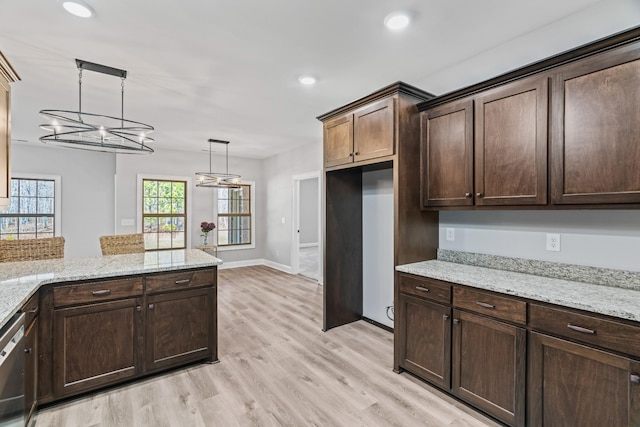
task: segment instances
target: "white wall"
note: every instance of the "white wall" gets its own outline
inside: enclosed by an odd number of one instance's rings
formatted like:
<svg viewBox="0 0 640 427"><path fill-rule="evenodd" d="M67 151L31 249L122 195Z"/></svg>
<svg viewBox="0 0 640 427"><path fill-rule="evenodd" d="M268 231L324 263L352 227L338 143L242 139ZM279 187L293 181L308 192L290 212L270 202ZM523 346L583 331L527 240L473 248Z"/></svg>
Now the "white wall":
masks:
<svg viewBox="0 0 640 427"><path fill-rule="evenodd" d="M187 245L191 247L201 244L201 233L199 225L202 221L213 221L215 208L213 203L214 189L195 187L195 171L209 171L209 156L206 152L201 153L165 150L160 150L150 155L117 155L116 178L115 228L117 234L133 233L137 232L137 210L139 201L136 193L137 175L169 176L191 178L192 186L188 190L187 198L190 202L190 212L187 226L188 230ZM255 182L256 245L255 249L247 249L218 252L218 257L227 262L259 259L263 258L265 238L264 224L265 188L262 173L262 160L229 157L229 172L242 175L243 180ZM224 165L224 156L213 156L213 165ZM133 219L135 225L122 225L122 220ZM216 171L225 170L218 167Z"/></svg>
<svg viewBox="0 0 640 427"><path fill-rule="evenodd" d="M318 171L322 169L322 138L319 134L317 143L311 143L296 149L267 158L263 162L263 171L267 195L265 224L266 234L266 244L264 254L264 258L279 264L290 267L291 261L292 231L291 227L292 213L292 175Z"/></svg>
<svg viewBox="0 0 640 427"><path fill-rule="evenodd" d="M309 179L301 180L299 189L300 195L299 227L300 231L300 238L299 242L301 245L318 244L319 240L319 235L318 227L320 210L318 203L319 198L318 178L311 178Z"/></svg>
<svg viewBox="0 0 640 427"><path fill-rule="evenodd" d="M13 173L60 175L61 179L61 209L62 229L60 235L65 238L65 257L84 257L100 255L99 236L113 234L114 214L113 204L114 196L114 176L116 165L116 156L112 154L51 147L43 144L35 145L20 143L13 143L11 149L11 167Z"/></svg>
<svg viewBox="0 0 640 427"><path fill-rule="evenodd" d="M640 210L564 210L560 211L440 211L440 232L439 247L445 249L522 258L636 271L640 271ZM561 237L561 252L551 252L546 250L546 233L559 233ZM446 228L454 228L455 241L446 241Z"/></svg>
<svg viewBox="0 0 640 427"><path fill-rule="evenodd" d="M393 169L387 169L378 171L363 173L362 195L363 201L363 316L393 328L393 321L387 317L385 307L393 304L394 296L394 241L393 237L394 225L394 217Z"/></svg>

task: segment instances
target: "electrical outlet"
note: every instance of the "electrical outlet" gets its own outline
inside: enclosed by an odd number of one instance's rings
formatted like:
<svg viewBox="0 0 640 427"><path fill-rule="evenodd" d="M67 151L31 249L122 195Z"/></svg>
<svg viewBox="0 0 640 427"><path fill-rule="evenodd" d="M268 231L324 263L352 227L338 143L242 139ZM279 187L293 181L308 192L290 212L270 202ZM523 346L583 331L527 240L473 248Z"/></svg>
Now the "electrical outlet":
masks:
<svg viewBox="0 0 640 427"><path fill-rule="evenodd" d="M455 229L453 228L446 228L446 240L449 241L455 241Z"/></svg>
<svg viewBox="0 0 640 427"><path fill-rule="evenodd" d="M561 243L560 234L546 234L546 249L547 251L551 251L560 252L561 248Z"/></svg>

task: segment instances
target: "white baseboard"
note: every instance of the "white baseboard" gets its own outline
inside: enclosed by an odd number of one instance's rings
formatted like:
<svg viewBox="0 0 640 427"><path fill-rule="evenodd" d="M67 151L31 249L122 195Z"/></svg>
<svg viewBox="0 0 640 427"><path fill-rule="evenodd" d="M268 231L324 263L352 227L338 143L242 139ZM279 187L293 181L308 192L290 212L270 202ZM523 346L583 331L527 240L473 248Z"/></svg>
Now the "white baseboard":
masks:
<svg viewBox="0 0 640 427"><path fill-rule="evenodd" d="M314 242L316 243L306 243L302 244L302 242L299 246L300 248L315 247L317 247L319 245L318 242Z"/></svg>
<svg viewBox="0 0 640 427"><path fill-rule="evenodd" d="M227 269L243 267L251 266L264 265L292 275L291 267L286 265L280 264L273 261L268 260L264 259L254 259L252 260L245 260L239 261L225 262L221 265L218 266L218 269Z"/></svg>
<svg viewBox="0 0 640 427"><path fill-rule="evenodd" d="M218 269L226 269L242 267L261 265L264 265L264 260L260 259L255 259L253 260L247 260L227 262L222 262L224 263L220 265L219 264Z"/></svg>
<svg viewBox="0 0 640 427"><path fill-rule="evenodd" d="M277 263L273 261L267 260L263 260L263 265L282 271L289 274L292 274L292 270L290 266L285 265Z"/></svg>

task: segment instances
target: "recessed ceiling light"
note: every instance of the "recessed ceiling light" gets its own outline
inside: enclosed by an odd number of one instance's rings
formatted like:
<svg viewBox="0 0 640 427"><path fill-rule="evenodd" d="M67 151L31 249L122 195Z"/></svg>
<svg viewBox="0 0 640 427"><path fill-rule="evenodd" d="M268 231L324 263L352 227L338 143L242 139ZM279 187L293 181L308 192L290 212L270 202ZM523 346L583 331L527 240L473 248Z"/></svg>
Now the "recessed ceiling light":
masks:
<svg viewBox="0 0 640 427"><path fill-rule="evenodd" d="M301 84L311 86L309 85L314 85L316 82L316 78L315 78L311 76L302 76L298 79Z"/></svg>
<svg viewBox="0 0 640 427"><path fill-rule="evenodd" d="M384 22L387 27L392 30L402 30L408 26L410 22L410 18L408 14L403 12L394 12L386 16Z"/></svg>
<svg viewBox="0 0 640 427"><path fill-rule="evenodd" d="M66 11L76 16L86 18L93 16L93 11L91 7L86 3L81 0L76 0L70 1L63 1L62 5Z"/></svg>

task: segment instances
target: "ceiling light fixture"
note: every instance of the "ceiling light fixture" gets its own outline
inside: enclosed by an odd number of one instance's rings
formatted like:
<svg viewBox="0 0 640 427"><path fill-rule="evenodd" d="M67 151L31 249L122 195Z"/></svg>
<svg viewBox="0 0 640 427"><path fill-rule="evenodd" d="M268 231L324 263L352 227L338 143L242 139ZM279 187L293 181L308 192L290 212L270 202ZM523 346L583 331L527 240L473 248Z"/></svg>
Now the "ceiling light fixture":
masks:
<svg viewBox="0 0 640 427"><path fill-rule="evenodd" d="M410 18L408 14L404 12L393 12L385 17L384 24L390 29L396 31L401 30L407 27L410 22Z"/></svg>
<svg viewBox="0 0 640 427"><path fill-rule="evenodd" d="M79 71L79 104L78 111L58 110L41 110L40 114L49 119L51 123L40 125L41 128L51 133L40 138L40 142L63 147L104 152L137 154L155 152L147 144L155 141L146 135L154 130L152 126L124 118L124 83L128 71L76 59L76 64ZM121 118L91 113L82 112L82 80L83 70L87 70L120 77L121 81Z"/></svg>
<svg viewBox="0 0 640 427"><path fill-rule="evenodd" d="M79 17L86 18L93 16L93 11L91 7L87 4L81 0L75 0L73 1L63 1L62 4L63 8L68 12L74 15Z"/></svg>
<svg viewBox="0 0 640 427"><path fill-rule="evenodd" d="M302 76L298 79L301 84L305 85L310 86L315 84L317 80L312 76Z"/></svg>
<svg viewBox="0 0 640 427"><path fill-rule="evenodd" d="M221 140L209 139L209 172L196 172L196 187L229 188L240 188L241 176L236 174L230 174L228 171L228 147L230 142ZM226 148L226 170L224 173L212 171L212 143L224 144Z"/></svg>

